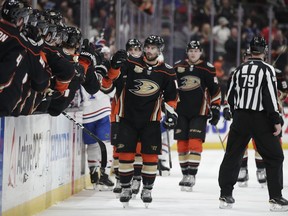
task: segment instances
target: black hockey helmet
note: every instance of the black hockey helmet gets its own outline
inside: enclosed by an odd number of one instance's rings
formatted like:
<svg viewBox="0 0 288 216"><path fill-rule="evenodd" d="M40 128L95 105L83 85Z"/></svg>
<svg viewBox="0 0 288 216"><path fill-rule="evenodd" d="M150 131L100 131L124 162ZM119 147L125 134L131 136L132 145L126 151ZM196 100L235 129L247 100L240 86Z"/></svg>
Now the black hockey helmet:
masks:
<svg viewBox="0 0 288 216"><path fill-rule="evenodd" d="M250 43L250 50L252 54L259 54L263 53L266 54L268 48L265 40L264 37L260 36L257 36L253 37L253 38Z"/></svg>
<svg viewBox="0 0 288 216"><path fill-rule="evenodd" d="M33 9L31 14L29 15L28 24L33 26L37 26L38 22L39 19L40 21L41 12L37 9Z"/></svg>
<svg viewBox="0 0 288 216"><path fill-rule="evenodd" d="M146 47L148 45L156 45L160 51L161 53L164 49L164 39L162 37L155 35L151 35L147 37L144 42L144 47Z"/></svg>
<svg viewBox="0 0 288 216"><path fill-rule="evenodd" d="M47 17L49 17L51 23L58 25L64 26L63 25L63 15L58 11L52 9L50 10L46 10L45 13Z"/></svg>
<svg viewBox="0 0 288 216"><path fill-rule="evenodd" d="M186 52L188 52L189 49L200 49L198 50L202 51L202 47L199 41L198 41L193 40L189 42L186 48Z"/></svg>
<svg viewBox="0 0 288 216"><path fill-rule="evenodd" d="M135 38L131 38L133 39L129 39L126 44L126 50L127 52L130 48L135 47L139 47L141 50L142 46L142 43L140 42L141 41Z"/></svg>
<svg viewBox="0 0 288 216"><path fill-rule="evenodd" d="M24 23L26 24L29 18L29 14L32 12L32 8L28 5L27 1L21 0L6 0L3 5L1 11L2 18L7 21L15 24L19 18L23 18L24 19Z"/></svg>
<svg viewBox="0 0 288 216"><path fill-rule="evenodd" d="M83 43L81 43L82 35L80 29L79 29L75 27L69 26L70 27L66 27L67 39L66 41L63 41L63 45L64 47L77 48Z"/></svg>

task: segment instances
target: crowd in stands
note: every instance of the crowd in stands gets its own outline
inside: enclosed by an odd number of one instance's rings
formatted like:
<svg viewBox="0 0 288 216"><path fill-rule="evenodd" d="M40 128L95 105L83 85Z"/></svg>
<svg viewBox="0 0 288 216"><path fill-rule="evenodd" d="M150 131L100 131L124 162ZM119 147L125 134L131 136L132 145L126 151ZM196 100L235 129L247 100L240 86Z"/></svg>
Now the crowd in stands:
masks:
<svg viewBox="0 0 288 216"><path fill-rule="evenodd" d="M191 1L185 0L163 0L162 22L163 38L169 42L171 32L169 24L169 16L174 13L173 58L173 62L177 61L185 56L185 50L187 42L191 40L196 40L200 41L203 48L206 60L211 60L210 51L211 39L211 33L213 36L213 64L216 66L218 79L225 84L231 72L237 65L237 55L238 31L239 1L233 0L195 0ZM90 36L90 41L95 42L101 38L104 45L111 48L111 53L115 52L116 28L116 0L90 0L91 27ZM243 10L241 28L241 55L247 48L249 43L254 35L262 34L268 43L269 39L269 18L268 10L270 1L263 1L257 0L252 3L249 1L241 1ZM283 19L278 12L279 8L283 11L287 10L287 1L282 0L280 1L274 1L274 16L272 21L271 38L271 64L277 59L275 67L283 71L288 71L286 63L288 56L284 49L287 43L288 29L283 23L279 23L277 18ZM65 0L61 1L53 0L39 0L37 7L41 10L53 9L58 10L62 13L69 25L80 26L80 0ZM171 13L171 3L175 1L175 12ZM214 26L211 26L211 16L214 16ZM162 3L157 2L155 7Z"/></svg>

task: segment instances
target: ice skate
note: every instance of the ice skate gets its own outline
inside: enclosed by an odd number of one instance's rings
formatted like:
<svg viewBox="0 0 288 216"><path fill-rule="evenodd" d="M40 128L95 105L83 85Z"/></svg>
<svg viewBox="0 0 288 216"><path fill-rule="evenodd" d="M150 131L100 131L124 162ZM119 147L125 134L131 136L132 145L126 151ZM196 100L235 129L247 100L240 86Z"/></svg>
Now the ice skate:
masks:
<svg viewBox="0 0 288 216"><path fill-rule="evenodd" d="M116 184L113 190L113 194L114 192L116 196L116 198L119 198L122 190L120 183L120 180L118 179L116 179Z"/></svg>
<svg viewBox="0 0 288 216"><path fill-rule="evenodd" d="M279 212L283 212L288 211L288 200L287 200L282 197L278 197L280 198L273 198L269 200L270 206L270 211Z"/></svg>
<svg viewBox="0 0 288 216"><path fill-rule="evenodd" d="M114 183L110 180L108 175L105 173L105 169L101 168L100 167L100 172L101 172L98 184L99 186L99 190L101 191L105 191L107 190L112 191L113 189Z"/></svg>
<svg viewBox="0 0 288 216"><path fill-rule="evenodd" d="M233 207L233 203L235 203L235 201L233 197L231 196L222 196L219 198L220 202L219 208L222 209L231 209Z"/></svg>
<svg viewBox="0 0 288 216"><path fill-rule="evenodd" d="M170 174L170 168L168 168L168 167L164 165L164 160L158 160L158 166L157 168L160 176L169 176Z"/></svg>
<svg viewBox="0 0 288 216"><path fill-rule="evenodd" d="M181 191L186 191L185 181L186 183L189 177L188 175L183 175L183 177L181 181L179 183L180 188L181 186Z"/></svg>
<svg viewBox="0 0 288 216"><path fill-rule="evenodd" d="M140 179L136 178L135 177L132 181L132 187L131 185L132 191L132 198L134 199L139 192L141 183L141 177Z"/></svg>
<svg viewBox="0 0 288 216"><path fill-rule="evenodd" d="M141 198L143 202L144 203L146 208L148 208L148 205L152 202L151 191L153 190L144 188L143 189L141 193Z"/></svg>
<svg viewBox="0 0 288 216"><path fill-rule="evenodd" d="M120 195L120 199L119 199L122 204L123 204L123 208L125 208L129 206L129 202L132 197L132 192L131 188L122 188L121 194Z"/></svg>
<svg viewBox="0 0 288 216"><path fill-rule="evenodd" d="M261 169L257 169L256 174L258 182L260 183L262 188L266 186L267 184L267 179L266 172L265 168Z"/></svg>
<svg viewBox="0 0 288 216"><path fill-rule="evenodd" d="M241 187L246 187L248 186L248 182L249 178L248 169L246 167L242 167L239 172L238 179L237 178L238 186Z"/></svg>
<svg viewBox="0 0 288 216"><path fill-rule="evenodd" d="M94 190L98 189L97 188L98 183L99 179L99 175L97 169L97 167L93 166L88 168L90 169L90 179L91 183L93 186Z"/></svg>
<svg viewBox="0 0 288 216"><path fill-rule="evenodd" d="M194 184L195 186L196 179L195 175L188 175L188 177L184 183L185 189L185 191L190 192L192 192L193 188Z"/></svg>

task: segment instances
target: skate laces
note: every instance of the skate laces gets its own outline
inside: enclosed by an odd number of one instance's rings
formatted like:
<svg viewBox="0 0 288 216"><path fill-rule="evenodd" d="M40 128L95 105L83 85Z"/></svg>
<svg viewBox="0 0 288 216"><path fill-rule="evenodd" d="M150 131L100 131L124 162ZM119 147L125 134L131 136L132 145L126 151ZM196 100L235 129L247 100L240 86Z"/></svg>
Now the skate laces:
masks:
<svg viewBox="0 0 288 216"><path fill-rule="evenodd" d="M138 190L140 186L140 182L142 181L135 179L133 179L132 184L132 190Z"/></svg>
<svg viewBox="0 0 288 216"><path fill-rule="evenodd" d="M240 178L241 179L246 177L247 173L247 169L245 168L241 168L239 172L239 174L238 178Z"/></svg>
<svg viewBox="0 0 288 216"><path fill-rule="evenodd" d="M131 193L131 188L122 188L121 196L127 197L125 196L131 196L132 192Z"/></svg>
<svg viewBox="0 0 288 216"><path fill-rule="evenodd" d="M145 187L142 191L141 196L143 198L147 197L151 197L151 190L149 189L145 189Z"/></svg>

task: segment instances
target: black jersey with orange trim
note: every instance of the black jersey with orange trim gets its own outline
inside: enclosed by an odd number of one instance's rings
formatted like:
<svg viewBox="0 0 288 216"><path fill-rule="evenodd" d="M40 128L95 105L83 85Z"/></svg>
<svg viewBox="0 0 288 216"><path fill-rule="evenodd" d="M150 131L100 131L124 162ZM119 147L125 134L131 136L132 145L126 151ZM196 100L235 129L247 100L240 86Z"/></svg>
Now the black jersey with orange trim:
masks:
<svg viewBox="0 0 288 216"><path fill-rule="evenodd" d="M0 103L0 116L7 116L12 114L16 116L20 114L19 107L25 103L25 100L28 96L31 89L38 91L43 91L49 84L50 74L45 69L46 64L40 54L41 48L37 45L35 46L29 42L25 36L19 32L17 28L5 21L1 20L0 23L0 66L1 70L0 83L0 101L5 101L5 103Z"/></svg>
<svg viewBox="0 0 288 216"><path fill-rule="evenodd" d="M118 79L118 86L123 88L116 87L117 91L116 94L119 94L115 109L116 113L121 117L133 121L159 121L161 117L161 103L163 98L165 102L172 103L176 103L178 99L178 95L176 87L176 75L174 69L170 66L164 63L159 64L152 66L146 63L143 56L137 58L130 56L121 68L121 73Z"/></svg>
<svg viewBox="0 0 288 216"><path fill-rule="evenodd" d="M174 68L176 72L177 76L178 85L179 93L179 97L180 101L177 105L177 113L189 117L201 115L208 115L210 106L215 105L220 106L221 98L221 94L214 66L208 62L202 61L198 64L194 65L190 65L187 60L183 60L175 63Z"/></svg>
<svg viewBox="0 0 288 216"><path fill-rule="evenodd" d="M50 115L55 116L60 115L62 111L64 111L69 105L74 98L75 94L78 89L80 89L80 85L82 85L86 91L90 94L94 94L100 89L100 85L97 74L95 72L95 68L91 65L84 65L82 66L87 69L85 71L86 77L84 82L83 82L76 76L73 77L68 87L68 88L61 97L52 100L49 106L48 111ZM66 58L72 65L78 60L75 59L79 56L66 54L63 50L59 50L60 54ZM80 65L83 62L79 61Z"/></svg>

